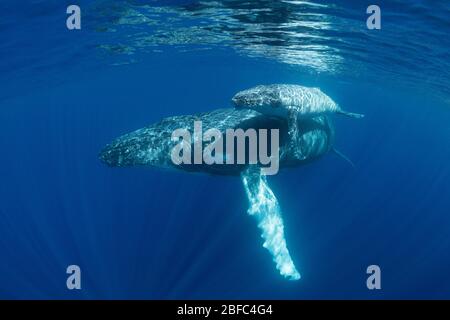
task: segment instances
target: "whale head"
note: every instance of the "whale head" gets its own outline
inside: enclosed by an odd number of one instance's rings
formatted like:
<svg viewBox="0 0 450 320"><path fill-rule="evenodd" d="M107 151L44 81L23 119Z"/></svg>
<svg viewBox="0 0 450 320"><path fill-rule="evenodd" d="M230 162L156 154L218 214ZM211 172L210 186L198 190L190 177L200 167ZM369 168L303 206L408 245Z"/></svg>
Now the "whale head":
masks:
<svg viewBox="0 0 450 320"><path fill-rule="evenodd" d="M253 89L247 89L249 90L244 90L239 92L232 98L232 102L235 108L238 109L252 109L256 107L261 106L263 102L263 100L259 92Z"/></svg>
<svg viewBox="0 0 450 320"><path fill-rule="evenodd" d="M275 90L268 90L268 86L257 86L252 88L238 92L232 99L232 102L235 109L248 109L253 110L266 115L284 116L284 112L283 112L279 97ZM279 114L281 111L283 115Z"/></svg>

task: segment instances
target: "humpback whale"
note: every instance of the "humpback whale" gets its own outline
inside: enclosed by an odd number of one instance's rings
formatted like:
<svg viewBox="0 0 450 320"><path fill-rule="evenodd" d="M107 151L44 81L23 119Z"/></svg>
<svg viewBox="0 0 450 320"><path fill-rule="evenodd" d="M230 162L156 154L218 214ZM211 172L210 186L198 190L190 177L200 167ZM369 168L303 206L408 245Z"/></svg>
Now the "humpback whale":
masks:
<svg viewBox="0 0 450 320"><path fill-rule="evenodd" d="M271 254L280 274L289 279L294 280L300 279L300 275L291 257L286 244L281 208L275 195L269 186L265 175L261 173L261 167L257 164L248 165L236 164L182 164L176 165L171 160L171 150L176 143L170 138L174 129L183 128L193 131L194 121L202 121L204 129L216 128L225 135L227 129L243 129L252 128L279 129L280 135L280 169L302 165L319 158L331 150L334 139L334 130L330 119L325 115L299 119L296 139L297 145L290 144L287 121L279 118L268 117L258 112L248 109L227 108L191 115L175 116L166 118L156 123L119 137L105 147L100 153L99 157L106 165L114 167L147 166L167 168L189 172L202 172L207 174L237 176L241 178L249 203L248 214L256 218L263 240L263 245ZM301 157L295 156L301 153Z"/></svg>
<svg viewBox="0 0 450 320"><path fill-rule="evenodd" d="M255 87L238 92L231 100L236 108L242 108L251 109L267 115L275 116L284 118L288 118L289 112L293 111L299 117L315 116L320 114L329 113L335 113L344 115L355 118L360 118L365 117L361 114L353 113L342 110L340 106L318 88L314 88L288 84L274 84L270 85L259 85Z"/></svg>
<svg viewBox="0 0 450 320"><path fill-rule="evenodd" d="M296 139L298 136L298 119L303 118L312 117L323 114L331 114L333 113L340 114L355 118L361 118L365 115L343 111L340 106L318 88L311 88L298 85L284 84L273 84L271 85L261 85L245 90L239 92L231 99L236 109L249 109L257 111L268 116L272 116L282 118L288 121L288 131L292 148L299 143ZM302 158L302 154L295 152L295 157Z"/></svg>

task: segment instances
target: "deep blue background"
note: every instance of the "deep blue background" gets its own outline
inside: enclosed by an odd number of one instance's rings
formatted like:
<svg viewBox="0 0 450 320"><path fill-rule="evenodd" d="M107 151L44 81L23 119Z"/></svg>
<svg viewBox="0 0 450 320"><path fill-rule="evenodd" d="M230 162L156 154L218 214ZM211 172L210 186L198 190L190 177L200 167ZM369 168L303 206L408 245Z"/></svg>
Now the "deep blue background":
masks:
<svg viewBox="0 0 450 320"><path fill-rule="evenodd" d="M0 110L0 296L4 298L413 298L450 298L450 124L449 102L404 86L395 88L381 80L377 83L364 81L364 76L351 80L300 72L295 67L267 59L245 57L228 48L203 52L178 52L169 48L163 53L148 54L136 64L117 66L89 66L89 59L58 62L52 69L50 56L38 63L51 72L44 74L36 67L19 69L11 61L25 62L3 50ZM333 154L307 166L283 171L268 180L282 205L289 249L303 277L300 281L290 283L279 276L268 253L263 248L255 221L246 214L247 202L240 179L164 171L148 168L107 168L97 159L99 150L117 136L157 121L166 116L191 113L229 106L230 97L237 91L261 83L297 83L320 87L349 111L366 113L363 121L334 116L337 136L336 147L351 158L356 165L355 169ZM373 292L366 289L366 267L373 263L382 268L382 291ZM66 290L66 266L78 264L82 271L82 291ZM36 46L25 50L51 45L54 34L44 33ZM68 42L55 56L63 61L64 53L76 51ZM5 42L22 39L12 31ZM48 22L41 28L50 30L55 27Z"/></svg>

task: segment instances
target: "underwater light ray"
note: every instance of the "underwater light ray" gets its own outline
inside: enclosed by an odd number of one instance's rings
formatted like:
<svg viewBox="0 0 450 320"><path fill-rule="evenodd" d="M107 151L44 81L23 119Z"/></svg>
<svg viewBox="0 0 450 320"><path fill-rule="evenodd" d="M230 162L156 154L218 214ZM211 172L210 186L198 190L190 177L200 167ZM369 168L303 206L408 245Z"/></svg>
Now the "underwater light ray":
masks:
<svg viewBox="0 0 450 320"><path fill-rule="evenodd" d="M241 177L249 202L249 206L248 213L258 219L258 226L262 232L261 236L264 240L263 246L270 252L276 265L281 275L291 280L299 280L301 276L297 270L292 260L288 251L284 234L284 227L281 215L281 210L277 199L267 183L266 176L261 173L261 169L255 166L251 166L242 172Z"/></svg>

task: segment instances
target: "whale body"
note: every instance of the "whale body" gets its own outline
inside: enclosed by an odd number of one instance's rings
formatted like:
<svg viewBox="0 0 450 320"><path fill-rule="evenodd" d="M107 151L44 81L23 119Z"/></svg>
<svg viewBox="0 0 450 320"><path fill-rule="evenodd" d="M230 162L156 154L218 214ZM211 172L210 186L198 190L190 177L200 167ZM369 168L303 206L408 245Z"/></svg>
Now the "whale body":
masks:
<svg viewBox="0 0 450 320"><path fill-rule="evenodd" d="M174 130L183 128L193 132L194 121L201 121L204 131L215 128L224 133L228 129L279 129L280 141L280 169L304 164L320 157L332 149L334 138L334 129L329 118L325 116L299 120L298 145L294 146L288 144L288 129L287 122L280 119L267 117L257 112L245 109L239 110L231 108L225 108L197 114L168 117L156 123L119 137L105 147L101 152L99 156L104 163L113 167L149 166L195 172L200 172L218 175L233 175L238 176L247 166L236 164L185 164L175 165L171 159L171 152L176 143L170 139ZM294 152L299 152L303 155L301 159L294 157Z"/></svg>
<svg viewBox="0 0 450 320"><path fill-rule="evenodd" d="M191 172L200 172L219 175L231 175L240 176L249 202L248 214L254 217L260 230L263 241L263 247L267 249L271 255L280 274L290 280L299 280L300 276L287 247L284 231L284 225L280 206L275 195L269 186L265 176L258 165L218 164L175 165L171 159L171 151L175 144L171 138L173 130L184 128L193 131L194 121L201 121L205 130L215 128L224 133L228 129L261 129L278 129L280 134L280 169L302 165L322 156L332 149L334 137L334 130L331 122L327 116L321 116L299 120L296 141L296 146L289 142L289 132L287 122L277 118L268 117L252 110L246 109L239 110L230 108L191 115L177 116L166 118L156 123L122 136L118 138L104 148L98 156L106 165L114 167L147 166L176 169Z"/></svg>
<svg viewBox="0 0 450 320"><path fill-rule="evenodd" d="M311 117L323 114L335 113L357 118L363 117L363 115L347 112L341 109L339 105L318 88L313 88L289 84L274 84L270 85L261 85L245 90L239 92L231 99L236 108L252 109L266 115L279 117L287 119L290 112L294 112L297 117Z"/></svg>

